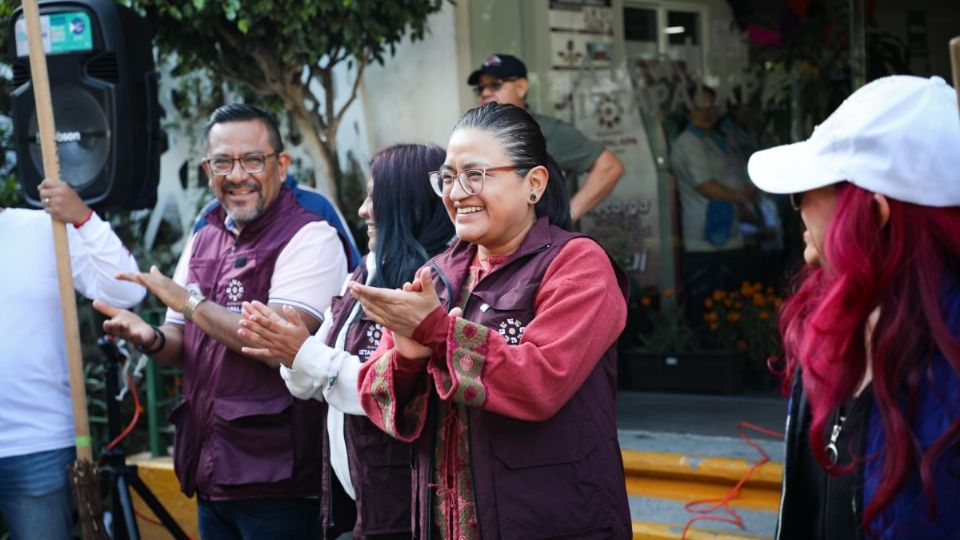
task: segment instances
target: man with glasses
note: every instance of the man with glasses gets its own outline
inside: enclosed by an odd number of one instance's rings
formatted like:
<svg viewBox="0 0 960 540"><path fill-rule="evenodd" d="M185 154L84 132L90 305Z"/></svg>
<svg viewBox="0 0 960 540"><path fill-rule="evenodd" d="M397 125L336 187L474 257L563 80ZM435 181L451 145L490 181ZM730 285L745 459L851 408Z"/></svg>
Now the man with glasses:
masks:
<svg viewBox="0 0 960 540"><path fill-rule="evenodd" d="M170 417L176 428L173 459L182 490L187 496L197 495L200 533L203 538L318 538L322 471L320 456L326 406L320 402L295 400L275 367L240 354L246 342L238 337L242 301L259 300L286 314L298 313L313 333L319 326L324 311L347 275L352 246L316 209L318 195L301 190L284 180L292 157L284 151L275 118L250 105L234 104L215 110L206 127L207 155L201 162L217 201L203 210L171 280L153 267L149 273L122 274L118 277L144 285L169 308L163 326L151 326L134 314L97 301L94 306L110 318L104 325L106 331L126 339L159 362L182 367L183 398Z"/></svg>
<svg viewBox="0 0 960 540"><path fill-rule="evenodd" d="M571 125L557 119L528 111L539 125L547 144L547 149L567 175L587 174L585 181L571 198L571 217L576 221L605 199L612 191L623 174L623 165L617 157L600 143L589 139ZM495 102L526 108L525 98L528 91L527 71L523 62L512 55L496 53L489 56L480 67L469 75L467 84L474 87L480 105Z"/></svg>

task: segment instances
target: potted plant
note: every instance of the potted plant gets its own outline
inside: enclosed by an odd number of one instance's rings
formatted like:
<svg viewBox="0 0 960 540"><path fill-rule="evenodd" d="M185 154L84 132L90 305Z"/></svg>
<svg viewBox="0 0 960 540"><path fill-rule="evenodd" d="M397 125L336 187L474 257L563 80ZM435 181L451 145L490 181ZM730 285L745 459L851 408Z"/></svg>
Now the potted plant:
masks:
<svg viewBox="0 0 960 540"><path fill-rule="evenodd" d="M779 334L775 321L776 310L783 301L773 288L758 282L752 283L744 281L738 290L728 291L719 290L704 301L705 310L703 317L710 334L711 345L718 350L738 351L742 356L746 373L757 387L768 387L771 380L767 360L780 352L780 343Z"/></svg>
<svg viewBox="0 0 960 540"><path fill-rule="evenodd" d="M672 391L696 393L730 393L738 391L742 385L742 361L738 352L702 347L702 341L690 323L683 303L675 301L673 291L668 289L660 293L655 290L643 290L639 300L640 308L637 316L643 321L643 327L636 337L636 345L626 351L624 362L626 382L625 388L633 390Z"/></svg>

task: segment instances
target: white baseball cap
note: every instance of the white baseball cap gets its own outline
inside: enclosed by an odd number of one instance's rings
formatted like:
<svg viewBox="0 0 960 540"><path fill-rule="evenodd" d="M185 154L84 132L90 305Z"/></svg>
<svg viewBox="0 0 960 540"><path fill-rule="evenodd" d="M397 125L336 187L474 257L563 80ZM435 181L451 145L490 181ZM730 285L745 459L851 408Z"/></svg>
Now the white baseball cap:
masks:
<svg viewBox="0 0 960 540"><path fill-rule="evenodd" d="M760 189L772 193L800 193L845 180L863 189L905 202L934 207L960 206L960 117L957 94L941 77L888 76L871 82L850 95L813 133L807 141L772 148L754 153L748 163L749 177Z"/></svg>

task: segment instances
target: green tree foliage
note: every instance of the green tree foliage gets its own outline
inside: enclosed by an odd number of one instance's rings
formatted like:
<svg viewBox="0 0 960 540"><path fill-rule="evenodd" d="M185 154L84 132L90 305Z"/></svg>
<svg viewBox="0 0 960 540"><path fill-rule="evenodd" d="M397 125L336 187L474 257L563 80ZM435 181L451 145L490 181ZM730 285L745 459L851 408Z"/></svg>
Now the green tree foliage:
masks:
<svg viewBox="0 0 960 540"><path fill-rule="evenodd" d="M319 188L339 198L345 188L343 171L337 155L336 135L344 114L355 98L365 67L375 62L382 64L404 37L409 35L412 40L422 39L426 31L426 17L442 8L443 0L200 0L124 0L132 7L146 16L154 25L161 54L176 54L179 74L205 70L214 79L236 84L242 92L254 94L262 104L281 108L287 111L317 169L327 174L320 174ZM345 62L350 71L349 92L337 96L333 70Z"/></svg>

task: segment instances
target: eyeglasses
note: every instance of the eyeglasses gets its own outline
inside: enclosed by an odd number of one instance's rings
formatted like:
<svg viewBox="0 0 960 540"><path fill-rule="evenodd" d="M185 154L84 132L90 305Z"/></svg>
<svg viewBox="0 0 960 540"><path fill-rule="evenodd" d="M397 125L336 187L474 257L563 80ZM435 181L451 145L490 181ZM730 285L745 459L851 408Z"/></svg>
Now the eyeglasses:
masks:
<svg viewBox="0 0 960 540"><path fill-rule="evenodd" d="M249 154L234 158L219 156L203 159L208 166L211 173L217 176L224 176L228 175L233 171L235 162L239 162L242 170L250 174L254 174L262 172L265 167L266 159L275 156L279 156L277 152L267 154Z"/></svg>
<svg viewBox="0 0 960 540"><path fill-rule="evenodd" d="M499 80L492 82L486 85L479 84L474 87L474 91L477 96L483 95L484 90L488 89L492 92L496 92L500 90L505 83L510 82L516 81L518 79L516 77Z"/></svg>
<svg viewBox="0 0 960 540"><path fill-rule="evenodd" d="M504 166L484 168L468 169L463 170L458 173L448 170L435 171L428 173L431 186L437 195L443 197L449 195L452 190L454 179L458 181L462 189L469 195L478 195L482 190L484 185L485 177L488 172L509 171L518 169L520 167L512 166Z"/></svg>
<svg viewBox="0 0 960 540"><path fill-rule="evenodd" d="M791 193L789 196L791 206L794 210L798 212L801 210L801 206L804 192L798 193Z"/></svg>

